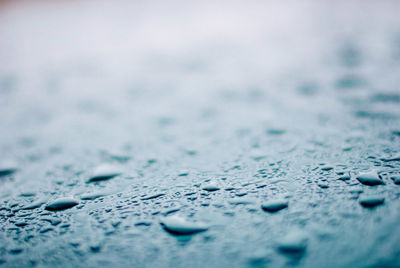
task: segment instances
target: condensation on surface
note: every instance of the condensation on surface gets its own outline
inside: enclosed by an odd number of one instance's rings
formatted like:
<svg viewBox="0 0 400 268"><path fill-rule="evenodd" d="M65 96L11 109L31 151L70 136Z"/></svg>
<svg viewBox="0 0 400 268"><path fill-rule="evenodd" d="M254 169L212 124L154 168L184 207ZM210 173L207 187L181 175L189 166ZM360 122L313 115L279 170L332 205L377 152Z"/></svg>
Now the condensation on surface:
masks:
<svg viewBox="0 0 400 268"><path fill-rule="evenodd" d="M399 195L400 171L400 28L399 3L395 1L276 2L204 1L198 3L183 1L6 1L0 4L0 267L99 267L275 267L290 266L311 267L400 267Z"/></svg>

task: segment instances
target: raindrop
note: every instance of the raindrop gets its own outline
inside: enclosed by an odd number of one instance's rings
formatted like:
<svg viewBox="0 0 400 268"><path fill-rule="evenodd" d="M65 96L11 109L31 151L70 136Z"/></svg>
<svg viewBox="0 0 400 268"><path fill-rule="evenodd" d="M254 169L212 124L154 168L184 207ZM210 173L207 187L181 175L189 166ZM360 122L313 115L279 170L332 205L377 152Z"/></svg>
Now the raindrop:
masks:
<svg viewBox="0 0 400 268"><path fill-rule="evenodd" d="M152 195L141 198L141 200L149 200L158 198L165 195L164 193L159 193Z"/></svg>
<svg viewBox="0 0 400 268"><path fill-rule="evenodd" d="M206 231L208 228L205 224L196 222L190 222L183 218L177 215L173 215L173 216L166 217L160 220L160 224L162 225L165 230L173 234L180 235L187 235L196 233L204 231Z"/></svg>
<svg viewBox="0 0 400 268"><path fill-rule="evenodd" d="M303 253L306 249L308 241L308 239L306 235L303 231L299 230L292 230L285 236L278 241L278 248L280 252L287 253Z"/></svg>
<svg viewBox="0 0 400 268"><path fill-rule="evenodd" d="M15 163L11 162L5 162L0 164L0 177L10 175L16 172L17 171L17 167Z"/></svg>
<svg viewBox="0 0 400 268"><path fill-rule="evenodd" d="M88 183L93 182L107 180L112 178L121 174L120 170L116 167L111 165L105 164L99 166L94 169L92 175L88 181Z"/></svg>
<svg viewBox="0 0 400 268"><path fill-rule="evenodd" d="M364 207L370 208L378 206L384 204L385 198L380 196L367 196L369 197L364 197L359 199L360 204Z"/></svg>
<svg viewBox="0 0 400 268"><path fill-rule="evenodd" d="M365 185L372 186L383 184L385 183L380 179L380 178L377 172L376 171L372 171L367 173L362 173L357 176L356 179Z"/></svg>
<svg viewBox="0 0 400 268"><path fill-rule="evenodd" d="M206 185L204 186L203 187L202 189L210 192L219 190L220 188L215 182L211 182Z"/></svg>
<svg viewBox="0 0 400 268"><path fill-rule="evenodd" d="M382 158L380 159L385 162L400 161L400 153L399 153L397 154L396 154L392 156L388 157Z"/></svg>
<svg viewBox="0 0 400 268"><path fill-rule="evenodd" d="M262 204L261 207L264 211L271 212L276 212L283 209L288 207L288 201L283 199L278 199L274 200L268 201Z"/></svg>
<svg viewBox="0 0 400 268"><path fill-rule="evenodd" d="M55 211L64 210L75 206L79 204L79 201L75 199L69 197L65 197L63 198L59 198L47 205L45 209L51 211Z"/></svg>

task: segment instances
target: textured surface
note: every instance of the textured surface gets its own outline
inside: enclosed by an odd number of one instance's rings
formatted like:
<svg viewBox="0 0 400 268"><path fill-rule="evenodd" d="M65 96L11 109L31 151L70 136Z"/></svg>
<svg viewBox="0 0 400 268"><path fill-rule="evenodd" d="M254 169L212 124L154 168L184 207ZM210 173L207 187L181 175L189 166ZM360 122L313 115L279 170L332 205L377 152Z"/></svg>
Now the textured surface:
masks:
<svg viewBox="0 0 400 268"><path fill-rule="evenodd" d="M186 2L72 1L24 2L4 4L0 13L0 267L248 267L275 267L296 265L303 267L400 267L400 261L400 156L400 29L399 2L391 1L334 2L273 4L251 1L245 5L236 2L191 4ZM260 205L278 203L289 206L281 210L264 211ZM368 175L370 185L362 184L356 177ZM179 235L167 232L168 227L173 231L195 233L188 235ZM61 210L49 211L44 208L55 203Z"/></svg>

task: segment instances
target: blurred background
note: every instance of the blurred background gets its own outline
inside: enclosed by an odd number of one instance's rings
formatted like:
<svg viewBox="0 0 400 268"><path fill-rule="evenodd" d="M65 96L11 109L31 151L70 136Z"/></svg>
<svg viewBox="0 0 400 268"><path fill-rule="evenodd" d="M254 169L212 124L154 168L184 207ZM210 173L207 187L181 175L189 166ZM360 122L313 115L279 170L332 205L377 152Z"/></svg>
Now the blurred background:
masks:
<svg viewBox="0 0 400 268"><path fill-rule="evenodd" d="M266 1L203 1L199 3L183 1L74 1L17 1L1 1L0 18L0 82L2 129L8 129L3 135L14 135L22 120L26 131L35 131L44 121L66 125L73 120L67 131L74 131L74 125L81 123L80 130L96 131L84 122L87 117L91 122L128 115L131 122L143 120L147 122L164 118L178 118L193 121L195 115L221 109L251 122L252 115L241 112L239 107L230 107L225 98L251 98L264 102L256 120L274 121L279 113L281 123L291 124L292 117L283 115L300 109L304 111L303 119L307 117L306 111L316 114L332 105L332 110L339 110L334 99L339 97L366 99L377 90L392 93L397 90L397 77L400 59L398 1L355 1L317 2L311 1L280 3ZM338 87L356 88L364 84L364 90L334 90ZM117 121L107 121L110 127L121 127ZM147 124L138 123L140 129L145 129ZM371 107L364 103L360 109ZM367 81L370 74L374 81Z"/></svg>

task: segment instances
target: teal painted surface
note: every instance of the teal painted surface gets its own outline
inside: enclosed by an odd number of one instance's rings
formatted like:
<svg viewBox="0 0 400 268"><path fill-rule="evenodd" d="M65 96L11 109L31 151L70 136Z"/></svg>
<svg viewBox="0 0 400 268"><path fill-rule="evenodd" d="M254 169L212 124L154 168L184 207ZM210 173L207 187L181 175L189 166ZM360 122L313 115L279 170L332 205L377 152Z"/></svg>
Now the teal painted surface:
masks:
<svg viewBox="0 0 400 268"><path fill-rule="evenodd" d="M400 267L400 156L400 30L399 3L394 1L273 3L251 2L154 3L119 1L67 1L47 2L13 3L0 11L0 267L389 267Z"/></svg>

